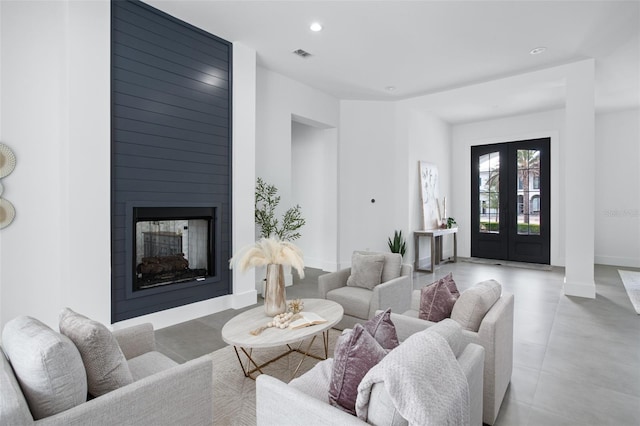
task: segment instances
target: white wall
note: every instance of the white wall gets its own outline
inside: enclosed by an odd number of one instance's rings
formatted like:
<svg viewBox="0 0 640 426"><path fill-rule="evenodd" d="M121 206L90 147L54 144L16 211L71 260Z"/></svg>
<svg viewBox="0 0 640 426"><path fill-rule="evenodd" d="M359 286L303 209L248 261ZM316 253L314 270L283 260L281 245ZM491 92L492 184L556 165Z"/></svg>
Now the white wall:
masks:
<svg viewBox="0 0 640 426"><path fill-rule="evenodd" d="M388 251L387 240L393 233L395 229L404 229L407 225L407 204L406 189L407 155L406 142L396 140L396 106L394 102L342 101L340 113L339 180L339 251L341 267L350 266L351 254L355 250Z"/></svg>
<svg viewBox="0 0 640 426"><path fill-rule="evenodd" d="M0 326L17 315L31 315L56 328L59 310L67 306L106 324L110 323L111 280L110 269L110 1L87 2L66 1L48 2L0 2L1 27L0 140L13 148L18 162L17 169L3 183L6 197L16 206L17 216L11 225L0 232ZM234 49L234 83L243 87L234 101L234 175L233 240L235 248L253 241L253 187L255 180L253 116L255 109L255 52L238 44ZM231 307L239 307L256 301L253 277L236 277L233 296L225 296L118 323L116 327L150 320L157 328L184 321Z"/></svg>
<svg viewBox="0 0 640 426"><path fill-rule="evenodd" d="M306 222L301 231L301 238L295 241L304 253L305 266L321 269L327 271L335 271L337 267L337 199L336 195L337 183L337 129L333 128L327 129L293 121L292 126L292 200L301 206L302 214Z"/></svg>
<svg viewBox="0 0 640 426"><path fill-rule="evenodd" d="M7 188L5 195L16 207L17 215L13 224L2 231L3 256L0 260L1 323L19 314L31 314L50 324L57 324L58 311L64 306L80 306L102 321L110 322L110 298L109 103L109 27L109 2L36 2L32 3L2 2L2 89L1 139L15 150L18 161L17 169L4 183Z"/></svg>
<svg viewBox="0 0 640 426"><path fill-rule="evenodd" d="M458 246L458 256L470 257L471 199L471 190L470 186L471 176L471 146L547 137L551 137L551 227L550 260L552 265L564 265L564 213L561 193L563 184L562 161L560 150L560 141L564 127L564 110L556 110L546 112L452 126L451 164L452 200L453 208L452 212L459 225Z"/></svg>
<svg viewBox="0 0 640 426"><path fill-rule="evenodd" d="M314 214L304 205L308 202L314 202L307 199L296 199L293 188L293 182L302 173L296 172L298 176L294 179L293 164L303 160L317 171L306 182L310 188L322 187L324 192L323 198L328 203L323 210L330 217L326 218L324 235L331 235L327 239L321 240L312 239L317 234L317 230L304 228L300 229L304 239L298 241L305 254L305 261L310 260L309 266L321 267L327 270L334 270L337 258L335 238L337 225L337 177L336 173L339 114L340 105L337 99L282 75L258 66L257 72L256 155L255 175L276 186L281 197L281 202L276 213L280 218L287 209L296 204L301 204L304 217L310 214L313 221ZM322 143L323 159L321 164L312 159L302 160L303 154L298 152L295 159L292 149L292 119L323 128ZM322 254L310 247L314 246L323 248ZM298 190L296 195L300 197L302 191ZM320 149L319 145L314 149ZM296 147L305 150L301 146Z"/></svg>
<svg viewBox="0 0 640 426"><path fill-rule="evenodd" d="M595 182L595 263L632 267L640 267L640 109L596 115L596 159Z"/></svg>
<svg viewBox="0 0 640 426"><path fill-rule="evenodd" d="M403 109L400 114L399 120L406 120L408 143L407 183L408 213L407 253L404 258L405 262L412 263L415 255L415 248L413 238L413 231L424 229L421 196L421 192L418 162L422 160L434 164L438 167L439 189L440 200L447 199L447 216L457 218L461 213L453 203L451 184L452 166L451 162L450 125L437 117L425 111L408 109ZM431 255L428 239L423 237L420 241L420 256L422 262ZM451 237L443 237L443 257L453 256L453 241Z"/></svg>

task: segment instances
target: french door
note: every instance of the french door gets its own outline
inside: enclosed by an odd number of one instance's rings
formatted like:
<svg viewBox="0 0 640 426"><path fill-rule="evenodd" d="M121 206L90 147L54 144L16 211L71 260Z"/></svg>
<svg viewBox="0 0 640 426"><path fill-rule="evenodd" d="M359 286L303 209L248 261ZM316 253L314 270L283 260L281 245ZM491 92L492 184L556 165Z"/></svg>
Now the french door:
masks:
<svg viewBox="0 0 640 426"><path fill-rule="evenodd" d="M550 264L550 138L537 139L472 147L471 182L471 226L471 256L476 257L545 264Z"/></svg>

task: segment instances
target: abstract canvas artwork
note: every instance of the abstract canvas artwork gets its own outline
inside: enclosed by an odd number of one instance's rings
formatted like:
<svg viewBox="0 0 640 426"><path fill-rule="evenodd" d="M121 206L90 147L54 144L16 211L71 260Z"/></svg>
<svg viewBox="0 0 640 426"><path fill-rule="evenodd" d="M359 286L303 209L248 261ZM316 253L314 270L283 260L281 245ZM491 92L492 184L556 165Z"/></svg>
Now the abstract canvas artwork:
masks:
<svg viewBox="0 0 640 426"><path fill-rule="evenodd" d="M438 188L438 170L436 165L420 160L419 165L421 195L423 218L423 229L434 229L439 227L439 220L440 216L438 210L439 195Z"/></svg>

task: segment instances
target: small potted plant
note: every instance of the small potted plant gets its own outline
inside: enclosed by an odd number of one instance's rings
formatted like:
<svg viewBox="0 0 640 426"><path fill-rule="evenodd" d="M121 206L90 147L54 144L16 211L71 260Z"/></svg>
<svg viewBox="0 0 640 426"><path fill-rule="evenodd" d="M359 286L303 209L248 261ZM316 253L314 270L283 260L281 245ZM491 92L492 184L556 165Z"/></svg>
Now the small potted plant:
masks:
<svg viewBox="0 0 640 426"><path fill-rule="evenodd" d="M449 217L448 216L446 225L447 229L449 229L457 227L457 222L456 224L455 218L451 217Z"/></svg>
<svg viewBox="0 0 640 426"><path fill-rule="evenodd" d="M406 243L402 234L402 230L396 230L394 233L393 241L389 236L388 240L388 244L389 248L392 253L399 253L404 256L406 249Z"/></svg>

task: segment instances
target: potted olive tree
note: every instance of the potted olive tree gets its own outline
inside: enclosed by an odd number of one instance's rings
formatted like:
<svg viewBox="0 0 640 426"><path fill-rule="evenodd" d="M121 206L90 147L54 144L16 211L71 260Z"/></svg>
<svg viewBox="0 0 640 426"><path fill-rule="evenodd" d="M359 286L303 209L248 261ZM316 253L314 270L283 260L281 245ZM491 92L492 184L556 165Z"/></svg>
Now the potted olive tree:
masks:
<svg viewBox="0 0 640 426"><path fill-rule="evenodd" d="M291 244L291 242L301 237L300 230L305 224L305 219L302 217L300 205L296 205L288 209L281 218L276 217L276 209L280 203L280 197L276 186L265 182L262 178L258 178L256 183L255 196L255 222L259 229L259 235L261 239L274 239ZM291 286L293 279L291 271L291 265L284 265L284 278L285 286ZM264 295L264 288L262 292Z"/></svg>

